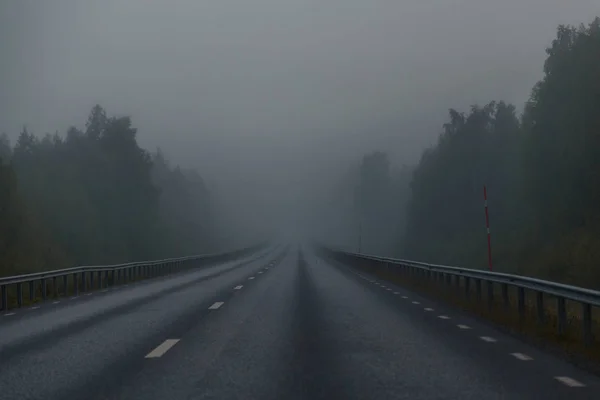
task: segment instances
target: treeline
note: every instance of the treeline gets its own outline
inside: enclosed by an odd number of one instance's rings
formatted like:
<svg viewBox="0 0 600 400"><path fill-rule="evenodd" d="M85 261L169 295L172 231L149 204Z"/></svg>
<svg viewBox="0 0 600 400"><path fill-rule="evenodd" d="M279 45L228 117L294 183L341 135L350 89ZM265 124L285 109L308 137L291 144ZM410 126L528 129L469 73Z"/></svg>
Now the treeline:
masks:
<svg viewBox="0 0 600 400"><path fill-rule="evenodd" d="M405 189L409 198L404 209L405 223L404 234L389 251L401 257L438 263L453 264L479 268L487 268L487 244L482 186L487 185L494 268L498 271L514 272L577 284L600 287L600 19L596 18L590 25L581 27L559 26L556 37L547 51L543 79L535 85L521 116L513 105L497 101L462 112L452 109L437 143L424 152Z"/></svg>
<svg viewBox="0 0 600 400"><path fill-rule="evenodd" d="M137 131L129 117L108 117L104 109L98 105L91 110L84 131L71 126L64 136L56 134L38 138L24 128L13 147L4 133L0 138L0 275L85 264L116 263L147 259L180 256L208 251L215 245L211 241L214 225L211 219L210 194L198 173L171 166L159 150L152 154L139 147L136 138Z"/></svg>

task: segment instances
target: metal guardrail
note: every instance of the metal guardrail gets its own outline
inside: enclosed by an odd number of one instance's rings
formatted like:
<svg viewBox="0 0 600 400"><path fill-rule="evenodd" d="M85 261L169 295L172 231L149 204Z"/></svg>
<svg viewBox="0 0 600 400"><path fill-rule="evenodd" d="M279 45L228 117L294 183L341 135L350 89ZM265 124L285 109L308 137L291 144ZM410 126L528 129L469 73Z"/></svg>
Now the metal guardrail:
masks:
<svg viewBox="0 0 600 400"><path fill-rule="evenodd" d="M464 288L464 296L470 301L471 291L471 283L475 283L475 295L478 302L482 302L482 281L487 283L487 303L490 308L494 303L494 284L500 285L502 300L507 309L510 305L508 287L514 287L517 291L517 308L520 318L525 318L526 314L525 291L535 292L535 309L539 323L543 324L546 318L544 303L546 299L556 301L557 321L557 332L560 336L565 334L567 327L567 300L581 304L582 334L584 343L589 346L593 342L592 321L592 307L600 307L600 291L592 290L534 278L517 275L480 270L440 265L347 252L320 246L319 250L324 254L346 264L393 273L402 274Z"/></svg>
<svg viewBox="0 0 600 400"><path fill-rule="evenodd" d="M214 254L200 255L160 260L146 261L112 265L92 266L82 266L0 278L0 310L9 310L9 292L12 288L16 298L17 307L23 306L23 285L28 285L29 300L32 301L39 296L43 301L48 298L50 281L52 297L68 296L70 287L72 295L78 295L80 290L85 291L131 282L137 280L160 276L208 265L217 262L228 261L254 252L263 248L265 244L258 245L233 251Z"/></svg>

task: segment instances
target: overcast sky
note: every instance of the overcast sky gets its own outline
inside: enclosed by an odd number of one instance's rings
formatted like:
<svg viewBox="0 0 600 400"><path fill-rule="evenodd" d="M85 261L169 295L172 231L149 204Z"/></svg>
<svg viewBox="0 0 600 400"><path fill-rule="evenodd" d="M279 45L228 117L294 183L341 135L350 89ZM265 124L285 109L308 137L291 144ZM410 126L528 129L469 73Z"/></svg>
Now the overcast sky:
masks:
<svg viewBox="0 0 600 400"><path fill-rule="evenodd" d="M589 23L600 11L599 0L368 0L95 0L0 0L0 129L15 137L23 123L36 133L63 131L72 123L82 127L90 108L98 102L111 114L130 114L139 130L139 141L146 149L161 146L174 161L198 168L210 179L219 177L221 185L241 177L254 186L259 175L267 193L281 187L281 183L306 182L339 170L345 160L378 147L393 154L395 163L415 163L423 147L434 141L449 107L463 108L498 98L521 105L540 76L545 53L559 23Z"/></svg>

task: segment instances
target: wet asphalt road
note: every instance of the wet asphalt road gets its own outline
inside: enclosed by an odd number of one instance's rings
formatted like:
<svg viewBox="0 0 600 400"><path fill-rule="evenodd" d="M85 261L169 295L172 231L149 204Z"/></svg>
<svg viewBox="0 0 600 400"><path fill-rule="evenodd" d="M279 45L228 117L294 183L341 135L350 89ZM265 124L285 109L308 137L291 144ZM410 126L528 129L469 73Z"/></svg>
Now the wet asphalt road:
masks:
<svg viewBox="0 0 600 400"><path fill-rule="evenodd" d="M238 261L75 298L45 303L38 309L17 310L14 315L0 315L0 399L370 399L600 399L600 379L472 319L458 311L400 288L317 258L308 248L301 252L293 246L287 251L276 249Z"/></svg>

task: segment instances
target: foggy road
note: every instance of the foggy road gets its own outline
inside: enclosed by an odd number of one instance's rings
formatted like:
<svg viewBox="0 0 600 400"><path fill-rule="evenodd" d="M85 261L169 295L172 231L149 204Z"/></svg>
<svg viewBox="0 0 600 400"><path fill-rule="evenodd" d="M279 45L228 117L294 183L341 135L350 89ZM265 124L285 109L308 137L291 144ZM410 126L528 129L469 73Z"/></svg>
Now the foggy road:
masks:
<svg viewBox="0 0 600 400"><path fill-rule="evenodd" d="M309 250L291 246L288 251L273 248L249 258L183 274L152 280L93 295L42 304L39 309L19 310L13 315L0 315L0 399L415 399L592 399L600 389L599 379L435 301L428 300L406 290L318 258Z"/></svg>

